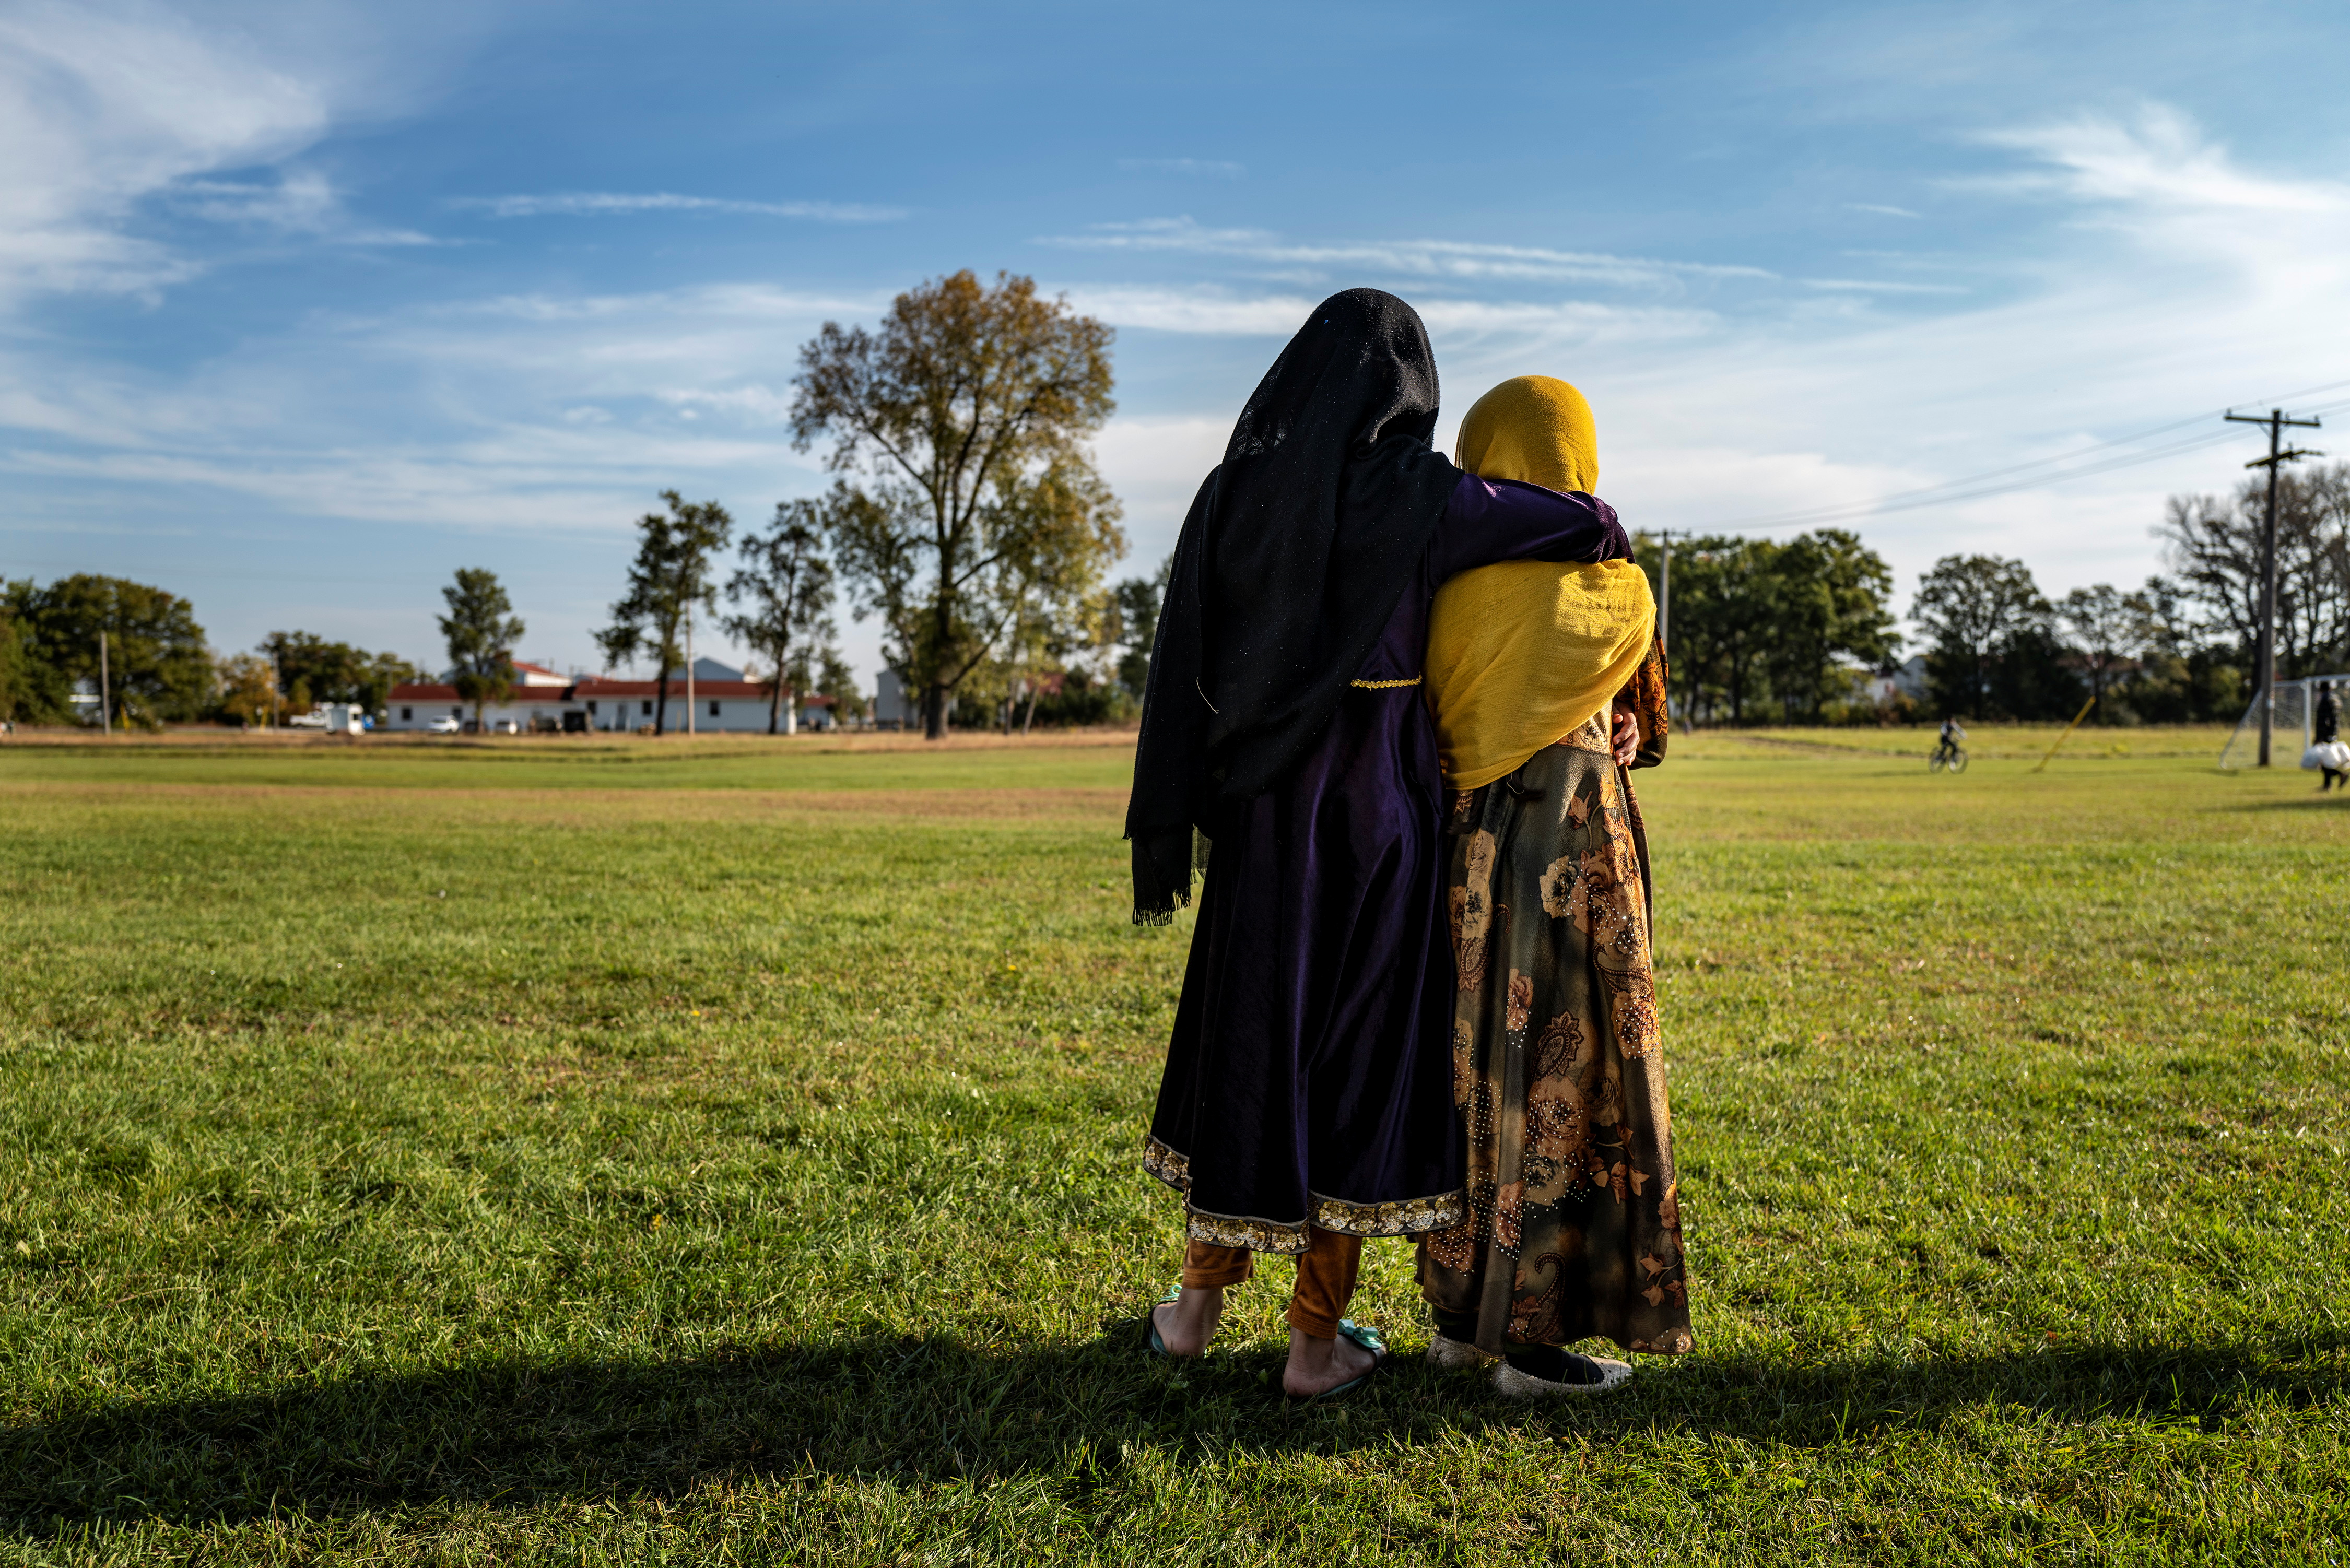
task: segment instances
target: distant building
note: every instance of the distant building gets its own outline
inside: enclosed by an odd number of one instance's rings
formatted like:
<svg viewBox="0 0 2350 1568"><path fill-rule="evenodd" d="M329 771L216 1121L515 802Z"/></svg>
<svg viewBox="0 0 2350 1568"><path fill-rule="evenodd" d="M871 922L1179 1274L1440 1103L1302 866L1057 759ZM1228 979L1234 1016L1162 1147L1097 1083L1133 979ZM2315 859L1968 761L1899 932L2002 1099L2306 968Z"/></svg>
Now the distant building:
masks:
<svg viewBox="0 0 2350 1568"><path fill-rule="evenodd" d="M879 729L905 729L919 722L919 711L908 695L903 680L898 671L885 668L878 674L873 712L875 727Z"/></svg>
<svg viewBox="0 0 2350 1568"><path fill-rule="evenodd" d="M1905 698L1914 702L1924 703L1928 699L1925 660L1922 656L1914 656L1889 675L1869 672L1858 678L1864 698L1887 707L1898 698Z"/></svg>
<svg viewBox="0 0 2350 1568"><path fill-rule="evenodd" d="M504 701L484 705L482 722L489 732L629 732L652 724L660 698L657 680L619 680L601 676L567 677L539 666L516 661L517 681ZM670 672L665 727L674 732L767 733L771 699L764 683L744 680L743 671L706 657L694 659L691 719L684 670ZM418 732L444 718L471 721L472 708L447 680L396 685L388 699L388 729ZM803 726L829 728L833 699L817 693L800 697L786 691L785 701L795 703Z"/></svg>

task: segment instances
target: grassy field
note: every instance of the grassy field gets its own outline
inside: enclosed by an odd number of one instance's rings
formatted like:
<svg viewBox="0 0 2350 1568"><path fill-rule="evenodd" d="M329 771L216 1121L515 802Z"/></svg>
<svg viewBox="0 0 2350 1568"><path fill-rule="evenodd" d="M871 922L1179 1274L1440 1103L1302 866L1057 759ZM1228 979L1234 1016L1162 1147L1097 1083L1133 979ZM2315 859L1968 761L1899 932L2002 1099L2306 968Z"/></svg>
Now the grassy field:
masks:
<svg viewBox="0 0 2350 1568"><path fill-rule="evenodd" d="M2340 1562L2350 1524L2344 888L2350 800L2316 797L2310 774L2219 775L2219 732L2080 732L2043 774L2044 732L1978 732L1965 776L1928 777L1921 732L1703 734L1640 784L1658 852L1659 971L1700 1347L1605 1403L1531 1412L1409 1359L1361 1402L1295 1411L1277 1397L1284 1264L1238 1294L1223 1349L1185 1371L1142 1362L1137 1324L1177 1261L1177 1205L1134 1166L1189 933L1126 924L1122 743L584 742L40 745L0 748L0 1563L601 1563ZM1403 1244L1375 1243L1357 1309L1413 1353L1427 1338Z"/></svg>

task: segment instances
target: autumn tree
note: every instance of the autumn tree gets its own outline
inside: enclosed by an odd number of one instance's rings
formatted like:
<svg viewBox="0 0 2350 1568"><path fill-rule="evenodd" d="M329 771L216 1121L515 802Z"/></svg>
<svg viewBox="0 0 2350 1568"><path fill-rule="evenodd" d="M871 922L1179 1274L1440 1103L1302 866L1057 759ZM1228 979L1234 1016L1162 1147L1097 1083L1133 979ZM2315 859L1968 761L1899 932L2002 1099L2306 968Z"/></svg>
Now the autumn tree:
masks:
<svg viewBox="0 0 2350 1568"><path fill-rule="evenodd" d="M771 732L796 732L795 707L786 708L783 697L787 689L796 696L812 690L812 670L827 655L837 660L832 643L837 630L829 615L834 597L834 569L824 555L827 528L822 504L806 499L778 504L768 533L749 540L742 548L745 562L726 586L729 601L746 607L723 618L727 632L767 662Z"/></svg>
<svg viewBox="0 0 2350 1568"><path fill-rule="evenodd" d="M1095 470L1086 441L1111 414L1110 328L1056 300L1040 299L1031 279L1001 274L992 289L966 270L898 296L877 331L829 323L802 350L791 414L797 447L830 441L827 465L841 475L825 505L855 614L879 614L886 630L884 656L921 695L926 735L941 739L955 691L1043 601L1075 602L1091 592L1125 547L1118 504Z"/></svg>
<svg viewBox="0 0 2350 1568"><path fill-rule="evenodd" d="M484 568L459 568L452 585L442 590L450 613L438 618L452 669L452 685L462 698L473 703L476 728L481 725L484 705L504 701L511 693L516 676L510 651L525 634L525 622L513 615L511 602L494 572Z"/></svg>
<svg viewBox="0 0 2350 1568"><path fill-rule="evenodd" d="M216 672L219 711L246 728L266 727L276 709L277 694L269 659L255 654L237 654L220 659Z"/></svg>
<svg viewBox="0 0 2350 1568"><path fill-rule="evenodd" d="M659 664L654 733L665 734L666 703L671 672L684 663L686 630L694 607L715 610L714 556L727 545L733 524L731 515L717 501L686 504L679 491L661 492L668 514L649 513L639 519L639 548L629 571L628 595L611 607L612 625L595 634L609 669L649 652Z"/></svg>

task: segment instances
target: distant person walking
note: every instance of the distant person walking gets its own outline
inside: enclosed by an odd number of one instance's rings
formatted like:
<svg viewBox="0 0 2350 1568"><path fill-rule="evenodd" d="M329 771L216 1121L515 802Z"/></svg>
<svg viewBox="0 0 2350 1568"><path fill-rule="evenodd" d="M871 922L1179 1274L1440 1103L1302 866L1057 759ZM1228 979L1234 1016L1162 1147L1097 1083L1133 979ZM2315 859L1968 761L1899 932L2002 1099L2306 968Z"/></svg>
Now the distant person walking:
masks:
<svg viewBox="0 0 2350 1568"><path fill-rule="evenodd" d="M2350 788L2350 748L2339 742L2340 703L2330 681L2320 680L2317 684L2313 716L2313 743L2311 752L2322 771L2320 793L2325 793L2338 783Z"/></svg>
<svg viewBox="0 0 2350 1568"><path fill-rule="evenodd" d="M1467 1144L1468 1212L1460 1223L1422 1238L1419 1274L1440 1330L1430 1360L1465 1368L1499 1357L1494 1387L1516 1398L1607 1392L1631 1378L1627 1363L1568 1352L1566 1345L1599 1334L1629 1350L1679 1355L1693 1345L1661 1037L1652 977L1650 877L1645 828L1624 767L1660 763L1667 742L1665 673L1648 583L1628 560L1586 566L1503 564L1455 577L1437 595L1429 638L1429 679L1451 806L1449 907L1457 974L1453 1030L1454 1094ZM1461 428L1455 458L1470 472L1580 495L1596 485L1596 431L1586 399L1565 381L1528 376L1503 383L1472 406Z"/></svg>
<svg viewBox="0 0 2350 1568"><path fill-rule="evenodd" d="M1150 665L1128 823L1137 921L1163 924L1190 896L1195 831L1213 842L1144 1167L1185 1196L1187 1245L1180 1284L1150 1314L1150 1347L1179 1357L1203 1354L1220 1321L1224 1291L1250 1278L1256 1251L1298 1257L1284 1390L1298 1397L1346 1393L1370 1376L1386 1355L1378 1333L1346 1319L1364 1237L1414 1235L1457 1223L1465 1211L1449 1057L1453 964L1442 939L1443 812L1434 727L1420 691L1430 603L1440 583L1459 571L1510 557L1592 561L1630 555L1612 511L1591 498L1465 475L1429 446L1438 418L1438 378L1422 321L1401 299L1360 288L1325 300L1278 357L1240 414L1222 462L1200 488L1177 543Z"/></svg>

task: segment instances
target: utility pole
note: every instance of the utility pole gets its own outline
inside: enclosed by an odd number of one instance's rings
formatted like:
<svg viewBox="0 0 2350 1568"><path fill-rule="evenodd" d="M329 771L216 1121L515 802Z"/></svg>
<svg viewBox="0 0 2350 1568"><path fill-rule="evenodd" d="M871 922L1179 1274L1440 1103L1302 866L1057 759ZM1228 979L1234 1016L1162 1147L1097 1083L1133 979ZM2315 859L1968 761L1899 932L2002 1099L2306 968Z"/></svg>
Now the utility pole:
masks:
<svg viewBox="0 0 2350 1568"><path fill-rule="evenodd" d="M1659 609L1656 630L1658 640L1667 649L1669 659L1669 626L1671 541L1676 537L1687 538L1694 536L1687 531L1652 530L1649 535L1660 543L1661 563L1658 597Z"/></svg>
<svg viewBox="0 0 2350 1568"><path fill-rule="evenodd" d="M108 634L101 628L99 635L102 731L110 738L111 731L110 683L109 665Z"/></svg>
<svg viewBox="0 0 2350 1568"><path fill-rule="evenodd" d="M2268 469L2262 548L2261 607L2256 661L2256 698L2260 717L2257 766L2265 768L2271 765L2275 669L2275 640L2277 524L2276 517L2278 474L2283 462L2324 454L2317 452L2282 448L2282 431L2286 428L2320 428L2319 419L2288 420L2281 410L2273 409L2269 416L2241 416L2228 412L2225 421L2268 426L2270 437L2269 456L2245 463L2244 467Z"/></svg>
<svg viewBox="0 0 2350 1568"><path fill-rule="evenodd" d="M690 739L696 734L694 662L691 612L690 602L686 613L685 686L688 714L688 732Z"/></svg>

